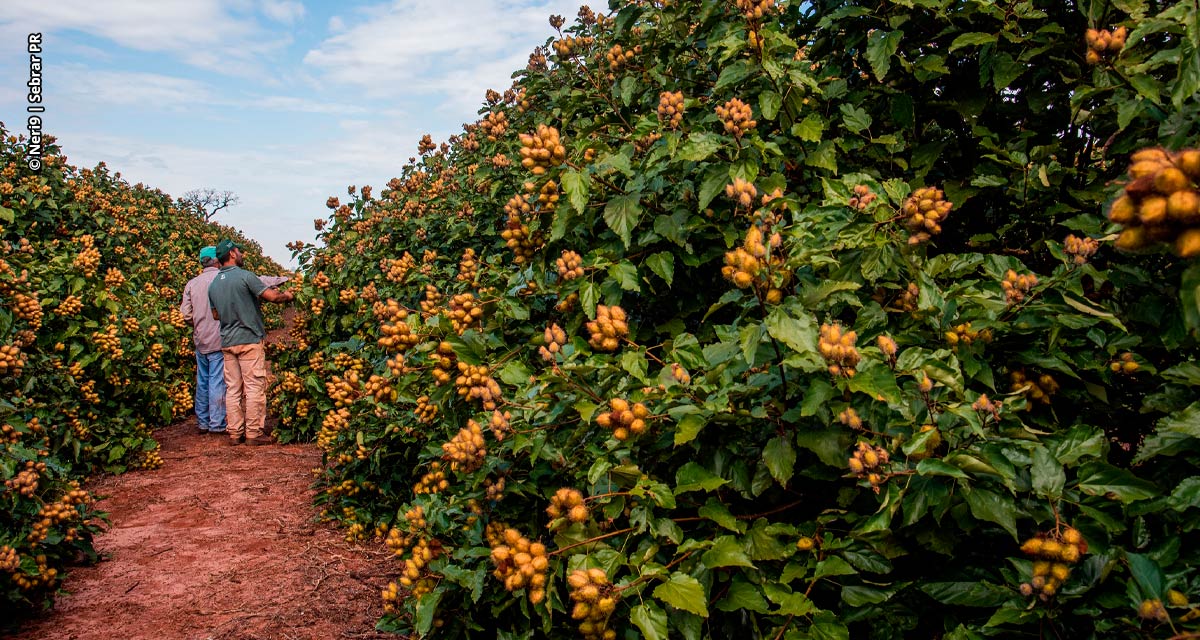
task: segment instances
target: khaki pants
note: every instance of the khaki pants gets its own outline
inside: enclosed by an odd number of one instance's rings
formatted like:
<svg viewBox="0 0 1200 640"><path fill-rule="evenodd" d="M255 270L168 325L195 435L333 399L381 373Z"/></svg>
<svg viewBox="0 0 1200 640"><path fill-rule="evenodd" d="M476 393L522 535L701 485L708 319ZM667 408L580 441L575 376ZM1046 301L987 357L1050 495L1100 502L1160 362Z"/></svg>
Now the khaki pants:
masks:
<svg viewBox="0 0 1200 640"><path fill-rule="evenodd" d="M224 377L226 384L227 433L233 440L241 437L258 438L263 435L266 411L267 370L265 350L262 342L253 344L239 345L222 349L224 356Z"/></svg>

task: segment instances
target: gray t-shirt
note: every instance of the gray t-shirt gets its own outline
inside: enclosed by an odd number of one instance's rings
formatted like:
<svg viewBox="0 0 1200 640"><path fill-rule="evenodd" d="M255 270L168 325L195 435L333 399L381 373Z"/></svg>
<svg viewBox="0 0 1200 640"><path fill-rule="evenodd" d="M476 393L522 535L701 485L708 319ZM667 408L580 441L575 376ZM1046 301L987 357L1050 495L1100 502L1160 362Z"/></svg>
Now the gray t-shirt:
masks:
<svg viewBox="0 0 1200 640"><path fill-rule="evenodd" d="M259 278L250 272L235 266L221 267L208 292L210 305L217 310L220 322L221 348L260 342L265 336L265 330L261 307L260 296L267 287Z"/></svg>

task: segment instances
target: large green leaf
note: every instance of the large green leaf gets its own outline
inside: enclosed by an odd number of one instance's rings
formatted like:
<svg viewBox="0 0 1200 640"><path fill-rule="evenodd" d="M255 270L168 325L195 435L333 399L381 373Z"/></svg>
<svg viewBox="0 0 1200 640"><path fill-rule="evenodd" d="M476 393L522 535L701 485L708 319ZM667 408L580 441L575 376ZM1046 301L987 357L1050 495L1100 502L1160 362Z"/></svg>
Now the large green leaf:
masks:
<svg viewBox="0 0 1200 640"><path fill-rule="evenodd" d="M781 485L786 485L794 473L796 458L796 452L788 438L783 436L777 436L769 441L763 451L763 459L773 478Z"/></svg>
<svg viewBox="0 0 1200 640"><path fill-rule="evenodd" d="M692 161L701 161L706 159L718 150L723 145L723 137L710 133L698 132L691 134L681 146L676 156L679 160Z"/></svg>
<svg viewBox="0 0 1200 640"><path fill-rule="evenodd" d="M1008 531L1013 538L1017 540L1016 521L1017 510L1013 498L983 488L973 488L968 491L963 491L966 501L970 508L972 515L981 520L996 523Z"/></svg>
<svg viewBox="0 0 1200 640"><path fill-rule="evenodd" d="M1131 471L1115 467L1104 462L1092 461L1079 468L1077 485L1080 490L1089 494L1107 497L1125 503L1157 497L1161 494L1160 489L1152 482L1139 478Z"/></svg>
<svg viewBox="0 0 1200 640"><path fill-rule="evenodd" d="M1032 481L1034 490L1040 495L1053 499L1059 498L1065 485L1066 477L1061 463L1043 445L1035 448L1033 452Z"/></svg>
<svg viewBox="0 0 1200 640"><path fill-rule="evenodd" d="M630 614L630 620L641 632L644 638L648 640L668 640L667 613L654 602L645 602L633 608Z"/></svg>
<svg viewBox="0 0 1200 640"><path fill-rule="evenodd" d="M632 231L640 220L642 213L640 202L640 194L628 194L614 197L609 201L604 210L603 217L608 227L616 233L628 248L631 241Z"/></svg>
<svg viewBox="0 0 1200 640"><path fill-rule="evenodd" d="M931 582L920 586L921 590L938 602L949 605L976 607L994 607L1003 603L1012 597L1012 592L1001 586L985 582Z"/></svg>
<svg viewBox="0 0 1200 640"><path fill-rule="evenodd" d="M904 33L898 30L894 31L885 31L880 28L872 31L868 37L866 56L876 80L882 82L890 70L892 57L896 54Z"/></svg>
<svg viewBox="0 0 1200 640"><path fill-rule="evenodd" d="M711 548L703 554L701 560L706 567L711 568L733 566L754 567L752 562L737 539L731 536L722 536L714 540Z"/></svg>
<svg viewBox="0 0 1200 640"><path fill-rule="evenodd" d="M667 581L657 586L653 592L654 597L675 607L704 617L708 617L707 598L704 587L695 577L679 572L673 572Z"/></svg>
<svg viewBox="0 0 1200 640"><path fill-rule="evenodd" d="M808 314L803 312L791 313L783 307L775 307L768 315L765 322L769 335L783 343L793 350L802 353L811 353L816 351L817 335L818 331L816 321Z"/></svg>
<svg viewBox="0 0 1200 640"><path fill-rule="evenodd" d="M676 474L676 486L674 491L676 495L692 491L710 491L720 487L728 482L728 481L714 474L696 462L689 462L680 467Z"/></svg>

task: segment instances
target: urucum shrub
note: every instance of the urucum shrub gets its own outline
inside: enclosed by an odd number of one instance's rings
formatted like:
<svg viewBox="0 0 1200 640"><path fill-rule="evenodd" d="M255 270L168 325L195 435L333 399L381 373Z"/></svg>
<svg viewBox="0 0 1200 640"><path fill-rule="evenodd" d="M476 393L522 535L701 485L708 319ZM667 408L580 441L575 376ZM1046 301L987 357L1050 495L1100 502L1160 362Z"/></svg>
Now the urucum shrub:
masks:
<svg viewBox="0 0 1200 640"><path fill-rule="evenodd" d="M328 452L319 477L330 516L381 531L418 506L440 551L412 579L405 563L387 560L402 589L389 592L383 628L438 637L856 638L1161 637L1197 632L1198 551L1186 542L1197 523L1199 269L1187 259L1189 221L1137 214L1194 189L1189 153L1200 134L1193 7L1185 3L1095 5L1086 16L1070 3L997 4L673 1L612 3L609 12L581 11L574 24L555 16L552 54L516 73L511 101L493 101L453 143L401 168L376 200L352 199L297 256L306 271L330 275L330 290L305 285L302 296L325 301L325 312L300 318L315 353L353 353L395 388L396 399L357 398L337 431L320 431ZM401 367L378 346L379 323L334 305L337 290L369 287L414 309L428 286L463 301L417 320ZM284 438L311 438L335 406L307 352L280 362L306 385L283 392ZM1080 35L1102 24L1125 42L1091 65ZM393 262L430 250L443 257L396 277ZM418 425L411 403L423 395L439 408L434 421ZM459 257L470 248L481 266L474 281L459 280ZM376 492L334 493L346 479L370 479ZM549 180L560 196L552 210L537 201ZM445 449L467 425L472 445ZM646 408L642 433L633 436L638 404Z"/></svg>

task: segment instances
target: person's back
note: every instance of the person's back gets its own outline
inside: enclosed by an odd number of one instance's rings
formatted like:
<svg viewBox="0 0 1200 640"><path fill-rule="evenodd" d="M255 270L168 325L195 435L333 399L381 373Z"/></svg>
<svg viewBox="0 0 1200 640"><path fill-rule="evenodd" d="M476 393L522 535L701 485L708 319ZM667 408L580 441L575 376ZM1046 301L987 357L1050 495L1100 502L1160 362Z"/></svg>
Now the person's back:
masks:
<svg viewBox="0 0 1200 640"><path fill-rule="evenodd" d="M197 351L203 355L221 350L220 329L220 322L212 317L210 311L209 288L218 274L217 266L205 267L201 274L191 279L185 286L181 311L186 321L194 326L194 343Z"/></svg>
<svg viewBox="0 0 1200 640"><path fill-rule="evenodd" d="M261 300L272 302L291 302L295 297L293 292L281 292L268 286L255 275L241 268L243 257L241 247L227 239L216 244L216 256L221 267L209 288L209 298L212 314L220 323L221 347L224 357L229 443L233 445L243 443L258 445L272 442L264 433L267 383L266 357L263 341L266 335L261 308Z"/></svg>
<svg viewBox="0 0 1200 640"><path fill-rule="evenodd" d="M260 295L266 287L258 277L236 265L225 265L215 274L215 278L209 288L209 298L212 308L216 310L219 320L221 348L257 343L265 337L265 329L261 307Z"/></svg>
<svg viewBox="0 0 1200 640"><path fill-rule="evenodd" d="M208 290L218 273L215 247L209 246L202 249L199 257L203 269L201 274L189 280L184 289L180 310L186 321L193 325L197 371L193 405L197 420L197 428L200 433L224 433L226 429L226 414L223 354L221 347L220 324L211 315Z"/></svg>

